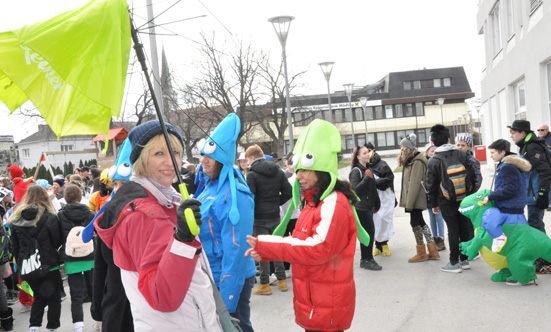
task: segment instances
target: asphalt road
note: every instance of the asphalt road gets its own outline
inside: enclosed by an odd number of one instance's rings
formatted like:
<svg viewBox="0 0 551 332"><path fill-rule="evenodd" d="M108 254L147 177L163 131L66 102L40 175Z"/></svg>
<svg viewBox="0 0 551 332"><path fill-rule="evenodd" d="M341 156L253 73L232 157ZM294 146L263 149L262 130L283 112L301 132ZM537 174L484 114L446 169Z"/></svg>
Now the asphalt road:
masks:
<svg viewBox="0 0 551 332"><path fill-rule="evenodd" d="M457 331L549 331L551 307L551 275L540 275L536 286L508 286L503 283L495 283L490 280L493 270L481 259L471 262L471 270L456 274L440 272L440 267L448 262L448 250L440 252L441 259L411 264L406 261L415 254L415 241L409 225L409 217L398 207L394 213L395 236L389 243L392 256L375 258L384 270L376 272L359 269L359 248L358 244L355 266L356 298L356 311L350 332L381 331L436 331L440 332ZM251 296L252 322L256 332L303 331L294 321L292 282L288 278L289 292L281 293L274 286L272 296ZM62 327L57 331L64 332L73 331L70 310L70 298L62 302ZM21 304L14 305L15 331L28 331L28 313L20 313ZM482 165L484 179L483 188L489 188L494 166ZM85 330L90 332L92 322L89 313L89 304L84 304ZM401 188L401 173L396 173L395 186L398 196ZM396 159L385 159L393 169L397 164ZM348 169L342 169L339 173L342 178L347 179ZM551 215L547 213L544 220L551 226ZM428 222L426 211L424 219Z"/></svg>

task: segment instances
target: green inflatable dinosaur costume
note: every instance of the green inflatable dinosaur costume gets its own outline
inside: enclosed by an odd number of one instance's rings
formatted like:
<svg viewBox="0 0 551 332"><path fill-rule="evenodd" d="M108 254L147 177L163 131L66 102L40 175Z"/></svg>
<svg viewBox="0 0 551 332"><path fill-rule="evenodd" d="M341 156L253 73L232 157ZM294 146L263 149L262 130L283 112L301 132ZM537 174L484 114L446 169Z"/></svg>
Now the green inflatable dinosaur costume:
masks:
<svg viewBox="0 0 551 332"><path fill-rule="evenodd" d="M336 182L338 177L338 154L341 150L341 138L338 129L330 123L324 120L316 119L302 132L298 139L293 151L294 156L292 162L293 167L297 171L301 169L329 172L331 178L331 182L326 191L322 194L321 199L322 200L333 191ZM296 179L293 188L293 196L287 212L279 226L275 230L273 235L283 236L289 222L292 212L299 204L300 195L299 191L300 183ZM369 236L360 223L354 206L352 206L356 219L357 229L357 236L360 242L366 246L368 245L370 240Z"/></svg>
<svg viewBox="0 0 551 332"><path fill-rule="evenodd" d="M460 243L462 253L472 259L480 252L485 261L493 268L500 271L493 274L491 279L496 282L503 282L509 279L525 284L536 279L534 260L540 258L551 261L551 239L544 233L530 226L526 223L520 224L511 224L503 223L501 227L508 240L498 253L491 252L493 239L483 226L483 222L501 224L501 214L492 200L489 205L483 206L483 199L491 193L486 189L470 195L463 200L460 206L459 212L471 219L475 232L475 237L469 241Z"/></svg>

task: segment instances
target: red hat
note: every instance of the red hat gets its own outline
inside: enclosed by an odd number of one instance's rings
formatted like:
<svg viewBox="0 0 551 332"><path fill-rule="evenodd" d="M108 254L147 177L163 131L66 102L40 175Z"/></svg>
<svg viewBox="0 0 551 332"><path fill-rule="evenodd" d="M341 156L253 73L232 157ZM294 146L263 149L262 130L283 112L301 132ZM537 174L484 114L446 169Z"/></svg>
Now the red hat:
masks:
<svg viewBox="0 0 551 332"><path fill-rule="evenodd" d="M25 174L24 173L22 169L16 165L11 165L9 168L10 174L12 179L17 178L15 177L20 177Z"/></svg>

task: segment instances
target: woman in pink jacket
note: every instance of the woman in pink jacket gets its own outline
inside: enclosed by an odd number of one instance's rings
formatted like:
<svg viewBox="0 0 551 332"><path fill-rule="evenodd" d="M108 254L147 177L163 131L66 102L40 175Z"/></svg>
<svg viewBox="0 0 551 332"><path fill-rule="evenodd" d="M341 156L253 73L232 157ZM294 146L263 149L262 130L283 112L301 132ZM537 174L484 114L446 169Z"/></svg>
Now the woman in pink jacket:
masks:
<svg viewBox="0 0 551 332"><path fill-rule="evenodd" d="M342 331L350 327L355 307L355 285L353 275L353 263L356 246L357 226L351 203L357 200L349 183L337 180L337 154L340 150L340 135L334 126L322 120L316 120L301 134L294 151L293 166L296 170L293 198L289 211L294 210L300 195L304 201L304 207L301 212L291 237L284 237L269 235L262 235L257 238L249 236L248 242L252 248L247 251L257 261L285 260L292 264L292 276L296 322L307 331ZM273 234L278 234L286 229L287 217Z"/></svg>

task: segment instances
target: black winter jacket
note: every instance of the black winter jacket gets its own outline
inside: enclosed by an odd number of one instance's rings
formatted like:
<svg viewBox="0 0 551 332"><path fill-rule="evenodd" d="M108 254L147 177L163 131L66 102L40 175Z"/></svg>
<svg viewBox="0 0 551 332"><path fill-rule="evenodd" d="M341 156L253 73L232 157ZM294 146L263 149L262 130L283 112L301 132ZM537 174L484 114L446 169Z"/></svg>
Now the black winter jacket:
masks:
<svg viewBox="0 0 551 332"><path fill-rule="evenodd" d="M94 274L93 279L93 295L90 309L92 318L97 321L102 321L103 331L115 331L126 332L134 331L133 318L128 300L121 279L120 268L115 265L113 258L113 251L107 247L101 238L98 236L95 248ZM99 221L102 228L106 229L115 225L118 215L127 204L135 199L149 197L144 188L137 183L128 181L124 184L111 199L106 208Z"/></svg>
<svg viewBox="0 0 551 332"><path fill-rule="evenodd" d="M15 260L19 263L19 259L21 246L26 244L20 242L24 231L29 237L37 239L41 258L45 264L47 264L52 268L56 267L61 263L57 249L61 246L61 231L59 221L57 216L49 211L45 211L39 218L38 222L35 221L38 217L38 208L34 206L30 206L25 208L21 213L21 218L17 219L12 222L11 239L13 245Z"/></svg>
<svg viewBox="0 0 551 332"><path fill-rule="evenodd" d="M394 193L394 175L392 170L384 160L383 161L379 155L376 152L371 160L371 161L367 163L367 166L378 178L376 182L377 189L383 191L390 187Z"/></svg>
<svg viewBox="0 0 551 332"><path fill-rule="evenodd" d="M366 175L365 176L366 167L362 166L360 163L356 163L354 168L350 171L349 176L349 180L351 184L353 189L360 200L355 206L357 210L363 210L372 211L374 208L377 212L380 208L380 200L378 196L376 185L376 181L372 178Z"/></svg>
<svg viewBox="0 0 551 332"><path fill-rule="evenodd" d="M526 138L515 144L521 148L519 154L529 161L532 167L532 168L528 185L529 194L535 194L537 198L537 192L544 190L548 193L551 185L551 167L549 157L549 152L547 151L544 139L533 134L534 133L529 133ZM531 173L537 173L538 180L537 182L538 188L532 188L531 181L536 175Z"/></svg>
<svg viewBox="0 0 551 332"><path fill-rule="evenodd" d="M63 262L80 261L89 261L94 259L94 252L84 257L73 257L65 255L65 247L68 235L72 228L76 226L81 226L86 227L94 217L95 214L91 211L89 207L83 204L78 203L74 204L67 204L58 212L58 216L62 233L62 246L60 250L60 257Z"/></svg>
<svg viewBox="0 0 551 332"><path fill-rule="evenodd" d="M254 161L251 165L246 177L247 183L254 196L255 206L255 211L254 216L255 220L275 219L280 217L279 207L289 200L292 196L292 188L280 167L276 163L262 158Z"/></svg>

